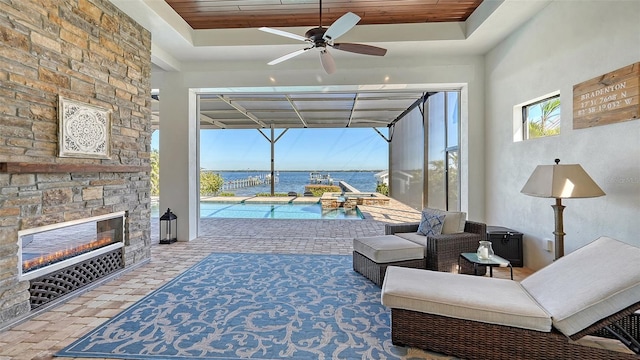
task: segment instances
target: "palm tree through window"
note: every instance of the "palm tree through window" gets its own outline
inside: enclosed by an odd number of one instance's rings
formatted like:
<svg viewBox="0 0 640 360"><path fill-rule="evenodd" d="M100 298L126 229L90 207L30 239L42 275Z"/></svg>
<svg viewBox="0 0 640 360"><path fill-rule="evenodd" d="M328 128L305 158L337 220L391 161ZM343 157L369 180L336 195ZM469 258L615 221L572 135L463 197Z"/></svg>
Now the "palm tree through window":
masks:
<svg viewBox="0 0 640 360"><path fill-rule="evenodd" d="M561 108L559 94L524 106L523 105L522 112L524 124L523 140L551 136L560 134L560 122L561 118L560 113Z"/></svg>

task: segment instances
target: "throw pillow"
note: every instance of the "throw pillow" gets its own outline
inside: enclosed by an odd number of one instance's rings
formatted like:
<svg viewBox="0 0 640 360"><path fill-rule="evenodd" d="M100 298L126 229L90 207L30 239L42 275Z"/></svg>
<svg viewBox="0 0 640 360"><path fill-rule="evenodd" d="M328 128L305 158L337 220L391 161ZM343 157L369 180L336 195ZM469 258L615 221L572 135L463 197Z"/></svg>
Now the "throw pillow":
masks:
<svg viewBox="0 0 640 360"><path fill-rule="evenodd" d="M431 214L433 213L423 212L419 226L417 232L420 234L427 236L437 235L441 234L442 229L444 224L445 215Z"/></svg>

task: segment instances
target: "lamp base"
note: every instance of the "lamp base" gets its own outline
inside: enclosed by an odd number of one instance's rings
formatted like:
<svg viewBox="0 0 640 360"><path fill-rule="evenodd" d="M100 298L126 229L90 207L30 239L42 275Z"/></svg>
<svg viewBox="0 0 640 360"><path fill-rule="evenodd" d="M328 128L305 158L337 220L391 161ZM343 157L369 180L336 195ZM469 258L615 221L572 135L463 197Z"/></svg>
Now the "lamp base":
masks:
<svg viewBox="0 0 640 360"><path fill-rule="evenodd" d="M556 198L556 204L551 206L554 210L555 224L555 230L553 233L555 236L555 260L565 255L564 254L564 236L565 234L563 230L563 211L565 207L562 204L560 198Z"/></svg>

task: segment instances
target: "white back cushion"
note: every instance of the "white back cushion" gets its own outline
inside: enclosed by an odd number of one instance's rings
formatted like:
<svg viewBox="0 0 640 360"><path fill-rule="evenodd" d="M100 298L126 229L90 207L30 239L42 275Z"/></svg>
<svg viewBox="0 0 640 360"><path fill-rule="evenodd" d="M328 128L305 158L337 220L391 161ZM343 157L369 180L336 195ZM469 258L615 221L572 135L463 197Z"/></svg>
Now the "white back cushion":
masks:
<svg viewBox="0 0 640 360"><path fill-rule="evenodd" d="M559 259L523 280L521 284L530 294L552 317L554 327L569 337L600 320L640 301L640 248L606 237L601 237L596 240Z"/></svg>
<svg viewBox="0 0 640 360"><path fill-rule="evenodd" d="M443 234L451 234L464 232L466 221L466 212L457 212L438 210L440 209L424 208L423 213L439 215L445 215L444 223L441 232Z"/></svg>

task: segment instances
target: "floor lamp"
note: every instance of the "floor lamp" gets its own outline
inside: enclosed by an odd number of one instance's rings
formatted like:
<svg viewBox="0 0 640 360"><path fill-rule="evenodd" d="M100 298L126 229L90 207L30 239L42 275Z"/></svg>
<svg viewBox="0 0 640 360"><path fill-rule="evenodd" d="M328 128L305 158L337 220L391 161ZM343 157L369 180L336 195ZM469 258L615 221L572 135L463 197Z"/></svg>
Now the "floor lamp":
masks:
<svg viewBox="0 0 640 360"><path fill-rule="evenodd" d="M555 259L562 257L564 253L563 211L565 207L562 204L562 198L584 198L597 197L605 195L603 191L584 170L579 164L559 164L560 160L555 158L555 165L538 165L520 192L531 196L549 198L555 198L556 202L552 207L554 209L555 221Z"/></svg>

